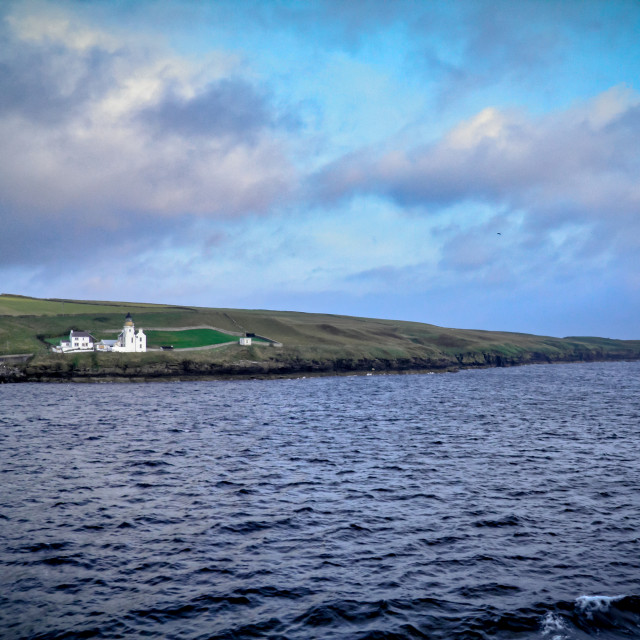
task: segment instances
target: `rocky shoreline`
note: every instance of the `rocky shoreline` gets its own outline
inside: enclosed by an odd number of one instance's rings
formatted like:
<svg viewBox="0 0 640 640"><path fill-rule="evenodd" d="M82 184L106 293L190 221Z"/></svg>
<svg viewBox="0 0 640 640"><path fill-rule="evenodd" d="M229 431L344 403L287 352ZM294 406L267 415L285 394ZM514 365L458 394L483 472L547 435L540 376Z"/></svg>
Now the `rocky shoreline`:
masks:
<svg viewBox="0 0 640 640"><path fill-rule="evenodd" d="M250 360L239 360L231 362L218 362L196 361L187 358L148 363L128 363L122 360L119 364L101 365L95 362L80 364L73 362L41 363L36 359L26 362L0 362L0 383L41 382L128 382L292 378L307 376L316 376L452 372L465 369L518 366L536 364L639 360L640 352L635 351L609 353L603 350L576 350L569 353L553 354L538 352L526 352L510 356L490 352L478 353L442 354L436 357L376 358L298 359L298 358L256 361Z"/></svg>

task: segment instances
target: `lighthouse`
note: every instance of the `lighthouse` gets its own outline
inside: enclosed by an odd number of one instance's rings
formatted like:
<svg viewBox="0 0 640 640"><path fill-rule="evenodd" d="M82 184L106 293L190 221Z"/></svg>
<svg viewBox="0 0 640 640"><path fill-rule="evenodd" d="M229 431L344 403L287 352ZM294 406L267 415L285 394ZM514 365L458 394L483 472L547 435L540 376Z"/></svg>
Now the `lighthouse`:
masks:
<svg viewBox="0 0 640 640"><path fill-rule="evenodd" d="M146 336L141 328L136 332L133 320L131 314L127 313L122 331L112 349L113 351L124 352L146 352Z"/></svg>

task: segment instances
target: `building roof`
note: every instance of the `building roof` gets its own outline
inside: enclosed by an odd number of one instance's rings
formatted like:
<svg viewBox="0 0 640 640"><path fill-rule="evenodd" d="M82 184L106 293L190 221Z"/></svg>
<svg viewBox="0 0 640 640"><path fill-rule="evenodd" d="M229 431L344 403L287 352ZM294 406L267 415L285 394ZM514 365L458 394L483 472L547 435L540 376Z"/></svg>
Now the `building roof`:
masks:
<svg viewBox="0 0 640 640"><path fill-rule="evenodd" d="M86 337L91 338L93 341L93 336L87 332L85 331L80 331L72 330L71 333L71 337L77 337L75 338Z"/></svg>

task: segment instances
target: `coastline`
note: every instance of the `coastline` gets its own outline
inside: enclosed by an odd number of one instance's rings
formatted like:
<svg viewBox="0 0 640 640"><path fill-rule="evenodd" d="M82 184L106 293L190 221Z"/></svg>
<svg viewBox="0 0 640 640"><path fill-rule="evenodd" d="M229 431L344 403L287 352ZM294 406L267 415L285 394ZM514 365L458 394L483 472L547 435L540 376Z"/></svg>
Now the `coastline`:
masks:
<svg viewBox="0 0 640 640"><path fill-rule="evenodd" d="M0 362L0 384L25 383L138 383L157 382L295 379L299 378L318 377L384 375L407 375L445 373L453 373L464 370L511 367L538 364L565 364L591 362L619 362L640 360L640 353L604 353L596 354L590 353L575 353L554 357L539 353L524 353L516 357L506 357L490 353L478 354L457 354L453 357L442 356L436 359L362 359L355 361L347 358L338 362L334 360L318 361L291 359L254 361L238 360L225 363L174 359L165 363L137 363L132 366L121 358L119 366L96 366L95 360L86 366L78 366L77 362L70 362L68 367L46 365L33 358L27 362Z"/></svg>
<svg viewBox="0 0 640 640"><path fill-rule="evenodd" d="M418 322L286 311L185 307L133 303L40 299L0 293L0 359L0 383L35 382L98 382L265 379L352 375L453 372L465 369L543 364L640 359L640 340L579 336L557 337L501 331L449 328ZM137 326L149 334L149 343L134 349L131 338L117 349L91 349L89 344L63 350L62 345L80 337L107 344L116 327L122 326L121 335L134 328L132 313ZM206 330L220 333L216 336L192 333ZM60 351L51 352L54 344L60 344Z"/></svg>

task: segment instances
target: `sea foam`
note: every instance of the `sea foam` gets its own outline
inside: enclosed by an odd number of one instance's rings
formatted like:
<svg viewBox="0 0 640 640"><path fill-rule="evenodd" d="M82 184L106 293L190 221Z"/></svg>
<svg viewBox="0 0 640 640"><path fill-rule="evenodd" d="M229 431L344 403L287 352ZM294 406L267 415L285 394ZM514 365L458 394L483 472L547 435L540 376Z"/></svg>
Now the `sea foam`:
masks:
<svg viewBox="0 0 640 640"><path fill-rule="evenodd" d="M584 595L576 598L576 606L579 611L583 613L590 619L595 612L605 612L609 610L611 603L623 599L625 595L612 596L596 595L592 596Z"/></svg>
<svg viewBox="0 0 640 640"><path fill-rule="evenodd" d="M548 612L542 622L542 636L551 640L565 640L569 637L566 634L566 625L560 617L551 612Z"/></svg>

